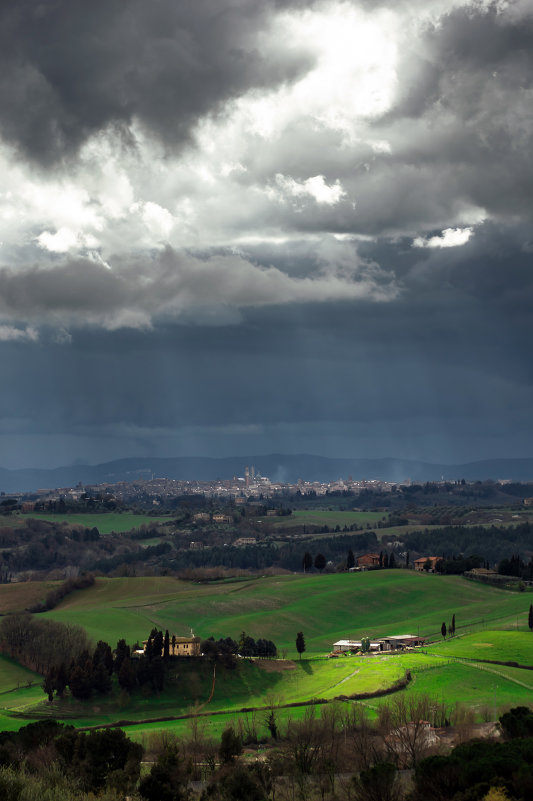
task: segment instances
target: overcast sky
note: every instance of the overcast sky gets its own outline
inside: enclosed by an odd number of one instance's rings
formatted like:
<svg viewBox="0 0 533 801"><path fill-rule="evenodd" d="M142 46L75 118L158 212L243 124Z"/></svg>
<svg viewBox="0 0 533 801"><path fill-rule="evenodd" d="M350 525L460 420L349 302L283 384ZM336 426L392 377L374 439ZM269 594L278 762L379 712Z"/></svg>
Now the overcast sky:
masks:
<svg viewBox="0 0 533 801"><path fill-rule="evenodd" d="M20 0L0 7L0 467L48 466L137 455L229 455L277 452L369 457L391 456L446 462L533 455L533 227L533 7L530 0L350 0L343 2L300 0Z"/></svg>

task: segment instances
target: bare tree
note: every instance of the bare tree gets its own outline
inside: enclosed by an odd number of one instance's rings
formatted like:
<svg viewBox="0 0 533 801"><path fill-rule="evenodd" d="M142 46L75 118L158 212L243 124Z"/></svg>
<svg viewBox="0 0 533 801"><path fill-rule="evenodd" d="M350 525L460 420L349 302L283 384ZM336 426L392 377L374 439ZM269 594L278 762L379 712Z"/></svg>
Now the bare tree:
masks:
<svg viewBox="0 0 533 801"><path fill-rule="evenodd" d="M400 695L389 705L380 708L379 723L383 743L390 761L402 767L412 768L424 757L438 750L438 740L430 721L442 713L442 705L433 702L426 696L415 697L404 695Z"/></svg>

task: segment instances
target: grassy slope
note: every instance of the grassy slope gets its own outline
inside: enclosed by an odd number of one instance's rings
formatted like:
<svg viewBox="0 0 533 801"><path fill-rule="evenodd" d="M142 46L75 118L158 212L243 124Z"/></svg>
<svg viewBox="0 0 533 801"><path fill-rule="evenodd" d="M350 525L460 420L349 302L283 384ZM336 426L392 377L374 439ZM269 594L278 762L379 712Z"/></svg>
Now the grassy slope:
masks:
<svg viewBox="0 0 533 801"><path fill-rule="evenodd" d="M384 512L377 512L333 510L321 509L323 510L294 510L290 516L276 517L262 517L257 519L270 523L276 527L285 528L289 528L294 526L309 525L321 526L326 525L330 527L349 525L356 523L359 525L364 525L369 522L372 525L376 525L378 521L386 519L388 513Z"/></svg>
<svg viewBox="0 0 533 801"><path fill-rule="evenodd" d="M25 668L18 663L6 656L0 656L0 707L2 703L2 696L16 688L34 683L40 684L42 680L40 675L32 671Z"/></svg>
<svg viewBox="0 0 533 801"><path fill-rule="evenodd" d="M500 658L531 663L533 636L527 629L528 595L499 590L456 577L427 576L399 570L351 574L270 577L243 582L195 585L170 578L98 579L94 587L74 593L47 617L83 624L95 639L107 639L112 643L124 635L130 642L143 638L154 624L177 633L187 633L190 625L200 636L237 636L242 628L254 636L270 637L293 656L295 632L303 629L308 647L305 656L326 652L334 640L344 636L374 635L412 631L427 634L440 629L440 622L455 613L459 632L472 628L474 633L427 647L427 653L364 658L348 657L335 660L304 659L291 670L273 674L241 662L238 671L220 671L209 711L228 710L230 716L242 707L261 706L274 700L281 703L371 691L390 685L410 668L415 678L406 693L427 693L451 703L459 699L479 709L484 705L530 703L533 695L533 672L499 666L495 669L457 662L458 657L482 653L480 658ZM136 695L126 707L119 707L117 700L97 699L82 707L71 700L53 708L53 714L61 711L77 725L92 725L124 718L137 719L186 713L195 699L204 704L211 687L211 665L179 664L177 684L157 697ZM14 707L31 715L37 701L40 712L48 710L39 687L7 694L0 706L0 729L20 726L24 721L4 719L6 710ZM481 621L493 618L502 626L516 626L517 613L523 623L523 631L484 631ZM217 732L225 715L209 720L209 729ZM138 734L162 724L144 724L136 729ZM183 730L187 723L175 723L170 727ZM380 700L367 702L370 708L380 704Z"/></svg>
<svg viewBox="0 0 533 801"><path fill-rule="evenodd" d="M429 652L452 656L483 660L514 661L522 665L533 666L533 633L529 631L486 631L482 630L476 633L454 638L434 645L429 648ZM530 677L533 685L533 670Z"/></svg>
<svg viewBox="0 0 533 801"><path fill-rule="evenodd" d="M27 608L44 599L50 590L60 585L62 582L47 581L45 582L24 582L9 584L0 584L0 615L8 614L23 611Z"/></svg>
<svg viewBox="0 0 533 801"><path fill-rule="evenodd" d="M71 514L58 514L42 512L32 512L26 514L22 514L9 518L7 525L13 526L22 524L26 518L40 519L57 523L66 522L83 526L89 528L97 527L101 534L108 534L114 531L118 533L137 528L144 524L148 525L158 522L167 522L172 518L168 516L157 516L139 515L128 512L111 512Z"/></svg>
<svg viewBox="0 0 533 801"><path fill-rule="evenodd" d="M458 633L481 626L482 622L497 621L493 627L516 626L517 614L526 628L529 597L454 577L443 577L398 570L369 572L361 574L301 575L260 578L249 581L214 585L195 585L170 578L98 579L94 587L73 593L47 616L51 618L83 625L95 640L103 638L114 644L120 636L132 641L145 638L154 624L175 634L188 634L191 628L201 637L238 636L243 629L252 636L272 639L280 650L285 649L293 656L296 631L303 630L309 654L330 651L333 641L345 637L375 636L413 632L440 638L440 624L456 614Z"/></svg>

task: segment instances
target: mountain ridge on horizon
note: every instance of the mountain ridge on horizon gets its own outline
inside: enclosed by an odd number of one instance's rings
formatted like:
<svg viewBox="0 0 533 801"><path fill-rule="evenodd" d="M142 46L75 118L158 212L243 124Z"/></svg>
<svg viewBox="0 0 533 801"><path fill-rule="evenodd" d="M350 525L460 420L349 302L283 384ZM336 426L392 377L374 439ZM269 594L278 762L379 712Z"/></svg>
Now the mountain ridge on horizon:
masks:
<svg viewBox="0 0 533 801"><path fill-rule="evenodd" d="M259 472L275 481L292 483L299 479L326 482L351 476L356 480L364 479L400 482L409 479L417 481L455 480L494 480L533 481L533 458L514 458L488 459L452 465L431 463L418 460L387 457L375 459L341 457L337 458L306 454L274 454L222 457L128 457L94 465L78 464L53 468L24 468L14 469L0 468L0 491L10 493L35 491L41 488L55 488L72 487L80 482L85 485L131 481L152 476L169 479L205 481L230 478L234 475L243 475L245 466L254 466Z"/></svg>

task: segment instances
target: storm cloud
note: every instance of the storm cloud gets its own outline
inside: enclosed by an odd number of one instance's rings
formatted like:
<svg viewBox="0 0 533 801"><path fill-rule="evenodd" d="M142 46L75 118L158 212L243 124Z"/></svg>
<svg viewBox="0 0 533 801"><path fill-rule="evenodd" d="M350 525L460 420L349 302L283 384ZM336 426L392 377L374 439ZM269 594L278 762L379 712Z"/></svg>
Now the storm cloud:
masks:
<svg viewBox="0 0 533 801"><path fill-rule="evenodd" d="M6 466L147 454L263 452L286 449L342 455L418 457L437 462L532 454L533 438L528 421L533 395L532 365L533 240L530 199L533 195L533 13L529 2L311 0L207 0L201 3L44 0L37 4L26 1L0 9L0 334L4 387L0 400L0 438Z"/></svg>

